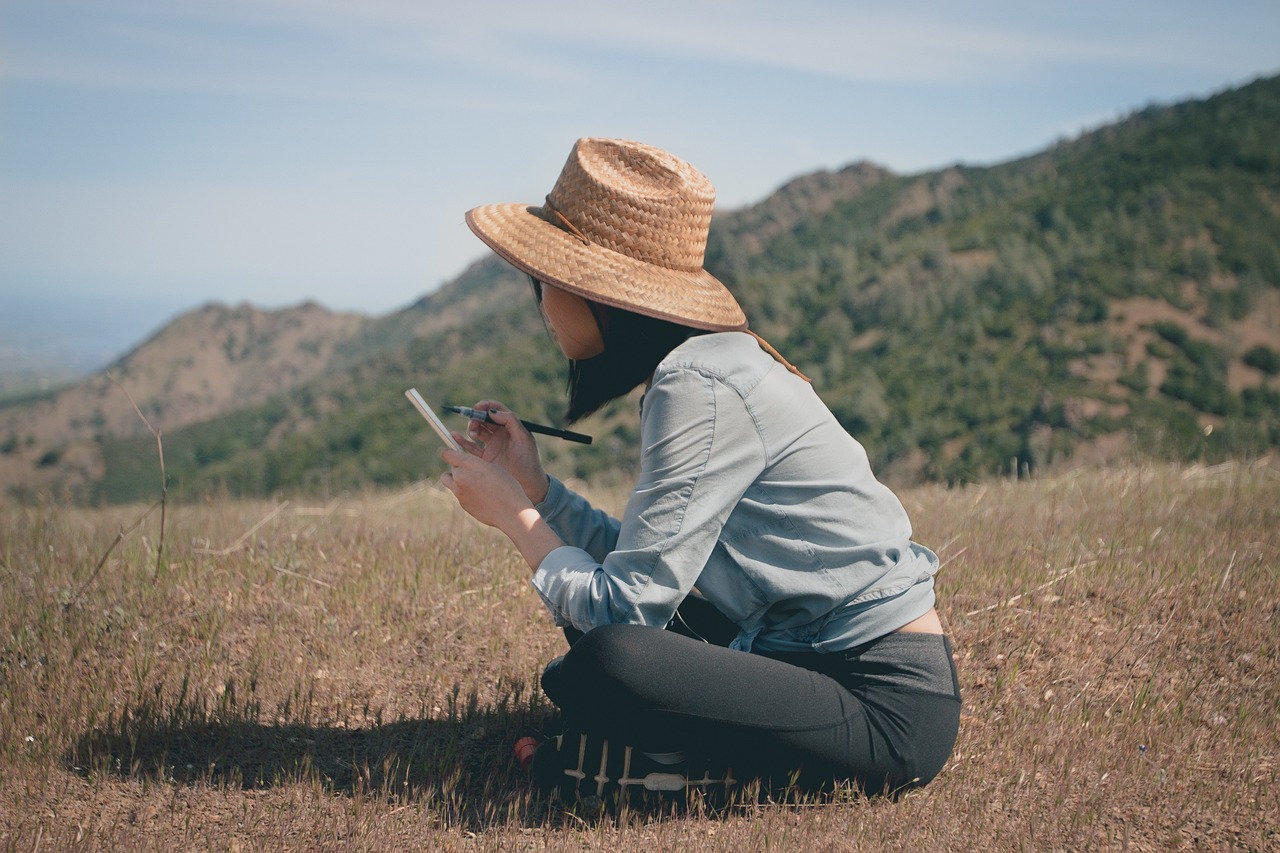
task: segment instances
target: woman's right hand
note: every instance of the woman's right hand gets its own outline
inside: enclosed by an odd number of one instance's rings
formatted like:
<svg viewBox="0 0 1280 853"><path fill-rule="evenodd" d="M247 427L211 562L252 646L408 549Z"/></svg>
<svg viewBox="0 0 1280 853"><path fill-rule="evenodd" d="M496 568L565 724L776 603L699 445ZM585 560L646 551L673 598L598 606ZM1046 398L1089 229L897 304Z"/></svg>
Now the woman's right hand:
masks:
<svg viewBox="0 0 1280 853"><path fill-rule="evenodd" d="M474 420L469 421L463 446L469 452L485 460L499 464L515 478L531 502L536 505L545 498L549 485L533 436L523 427L517 416L498 401L482 400L472 407L478 410L488 412L496 423Z"/></svg>

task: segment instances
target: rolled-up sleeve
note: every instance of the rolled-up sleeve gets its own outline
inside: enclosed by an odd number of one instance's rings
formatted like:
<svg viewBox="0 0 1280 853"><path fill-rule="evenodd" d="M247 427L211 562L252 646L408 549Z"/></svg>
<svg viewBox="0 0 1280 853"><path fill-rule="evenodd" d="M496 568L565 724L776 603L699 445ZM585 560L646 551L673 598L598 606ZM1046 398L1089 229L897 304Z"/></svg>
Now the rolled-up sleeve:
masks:
<svg viewBox="0 0 1280 853"><path fill-rule="evenodd" d="M749 410L738 392L701 370L676 368L660 371L645 396L642 414L640 478L616 529L555 480L539 510L569 545L552 551L535 571L533 583L559 624L570 624L583 631L605 624L628 623L665 626L696 581L717 543L726 519L765 464L763 445Z"/></svg>
<svg viewBox="0 0 1280 853"><path fill-rule="evenodd" d="M589 502L566 487L557 478L549 477L547 496L535 508L556 534L567 544L587 552L598 564L615 548L619 533L620 522L606 513L591 506Z"/></svg>

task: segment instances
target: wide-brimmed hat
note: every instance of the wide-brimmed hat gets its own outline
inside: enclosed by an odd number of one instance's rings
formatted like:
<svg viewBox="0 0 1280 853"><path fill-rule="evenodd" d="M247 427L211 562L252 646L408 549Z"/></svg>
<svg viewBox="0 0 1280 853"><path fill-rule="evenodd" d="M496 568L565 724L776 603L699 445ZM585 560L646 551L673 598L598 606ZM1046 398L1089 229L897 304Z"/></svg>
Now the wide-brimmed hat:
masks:
<svg viewBox="0 0 1280 853"><path fill-rule="evenodd" d="M721 331L746 329L747 320L739 304L725 286L702 267L715 192L710 180L688 163L660 149L632 141L586 138L577 141L545 205L499 204L477 207L466 214L467 225L504 260L543 282L599 302L701 329Z"/></svg>

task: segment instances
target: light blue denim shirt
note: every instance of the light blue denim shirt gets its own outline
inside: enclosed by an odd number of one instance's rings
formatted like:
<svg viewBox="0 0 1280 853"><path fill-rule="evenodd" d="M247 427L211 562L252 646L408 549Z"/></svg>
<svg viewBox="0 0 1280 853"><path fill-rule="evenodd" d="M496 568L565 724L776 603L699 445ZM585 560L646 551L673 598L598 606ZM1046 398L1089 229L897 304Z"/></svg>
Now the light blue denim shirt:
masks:
<svg viewBox="0 0 1280 853"><path fill-rule="evenodd" d="M584 630L612 622L665 626L693 587L741 628L731 647L746 651L839 651L884 636L927 612L934 604L933 578L939 564L933 552L911 541L910 519L894 494L874 478L864 449L839 424L808 383L787 370L744 332L695 336L671 352L658 367L641 405L641 474L620 521L593 507L554 478L538 511L567 545L551 551L539 566L532 581L558 623Z"/></svg>

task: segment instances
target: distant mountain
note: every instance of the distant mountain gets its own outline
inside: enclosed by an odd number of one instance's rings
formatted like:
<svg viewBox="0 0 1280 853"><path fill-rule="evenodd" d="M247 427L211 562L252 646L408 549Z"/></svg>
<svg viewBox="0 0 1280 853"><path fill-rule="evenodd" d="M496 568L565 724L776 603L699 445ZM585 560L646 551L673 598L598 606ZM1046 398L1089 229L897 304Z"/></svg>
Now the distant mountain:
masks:
<svg viewBox="0 0 1280 853"><path fill-rule="evenodd" d="M1134 456L1213 459L1264 453L1280 445L1280 145L1280 78L1270 78L1200 101L1149 109L1033 156L982 169L962 165L908 177L865 163L797 178L752 208L716 214L706 263L742 300L753 325L808 374L837 416L865 445L888 480L969 480L1002 472ZM494 258L486 258L438 292L388 317L337 320L307 367L286 355L300 348L245 329L234 338L284 359L232 384L253 390L215 397L208 366L177 371L164 393L140 392L165 419L166 463L177 491L261 494L284 491L330 492L370 484L397 484L438 470L438 446L400 395L411 384L440 404L498 396L532 417L555 421L562 401L564 366L547 340L523 279ZM0 475L5 483L62 484L82 498L121 499L154 493L154 440L123 435L131 410L111 415L63 403L34 431L28 406L0 409ZM553 470L570 475L624 474L634 459L637 421L634 400L612 405L583 428L599 437L590 448L543 444ZM189 332L148 371L136 370L121 380L132 389L164 389L164 368L228 346L225 336L201 350ZM100 415L88 438L82 423Z"/></svg>
<svg viewBox="0 0 1280 853"><path fill-rule="evenodd" d="M335 314L311 302L289 309L269 312L249 306L207 305L178 317L101 373L32 400L0 406L0 476L11 489L57 489L80 493L104 474L99 445L108 436L123 438L147 434L146 426L128 401L131 396L152 426L167 433L263 402L340 364L340 346L351 346L371 321L356 314ZM130 392L127 397L111 379Z"/></svg>

